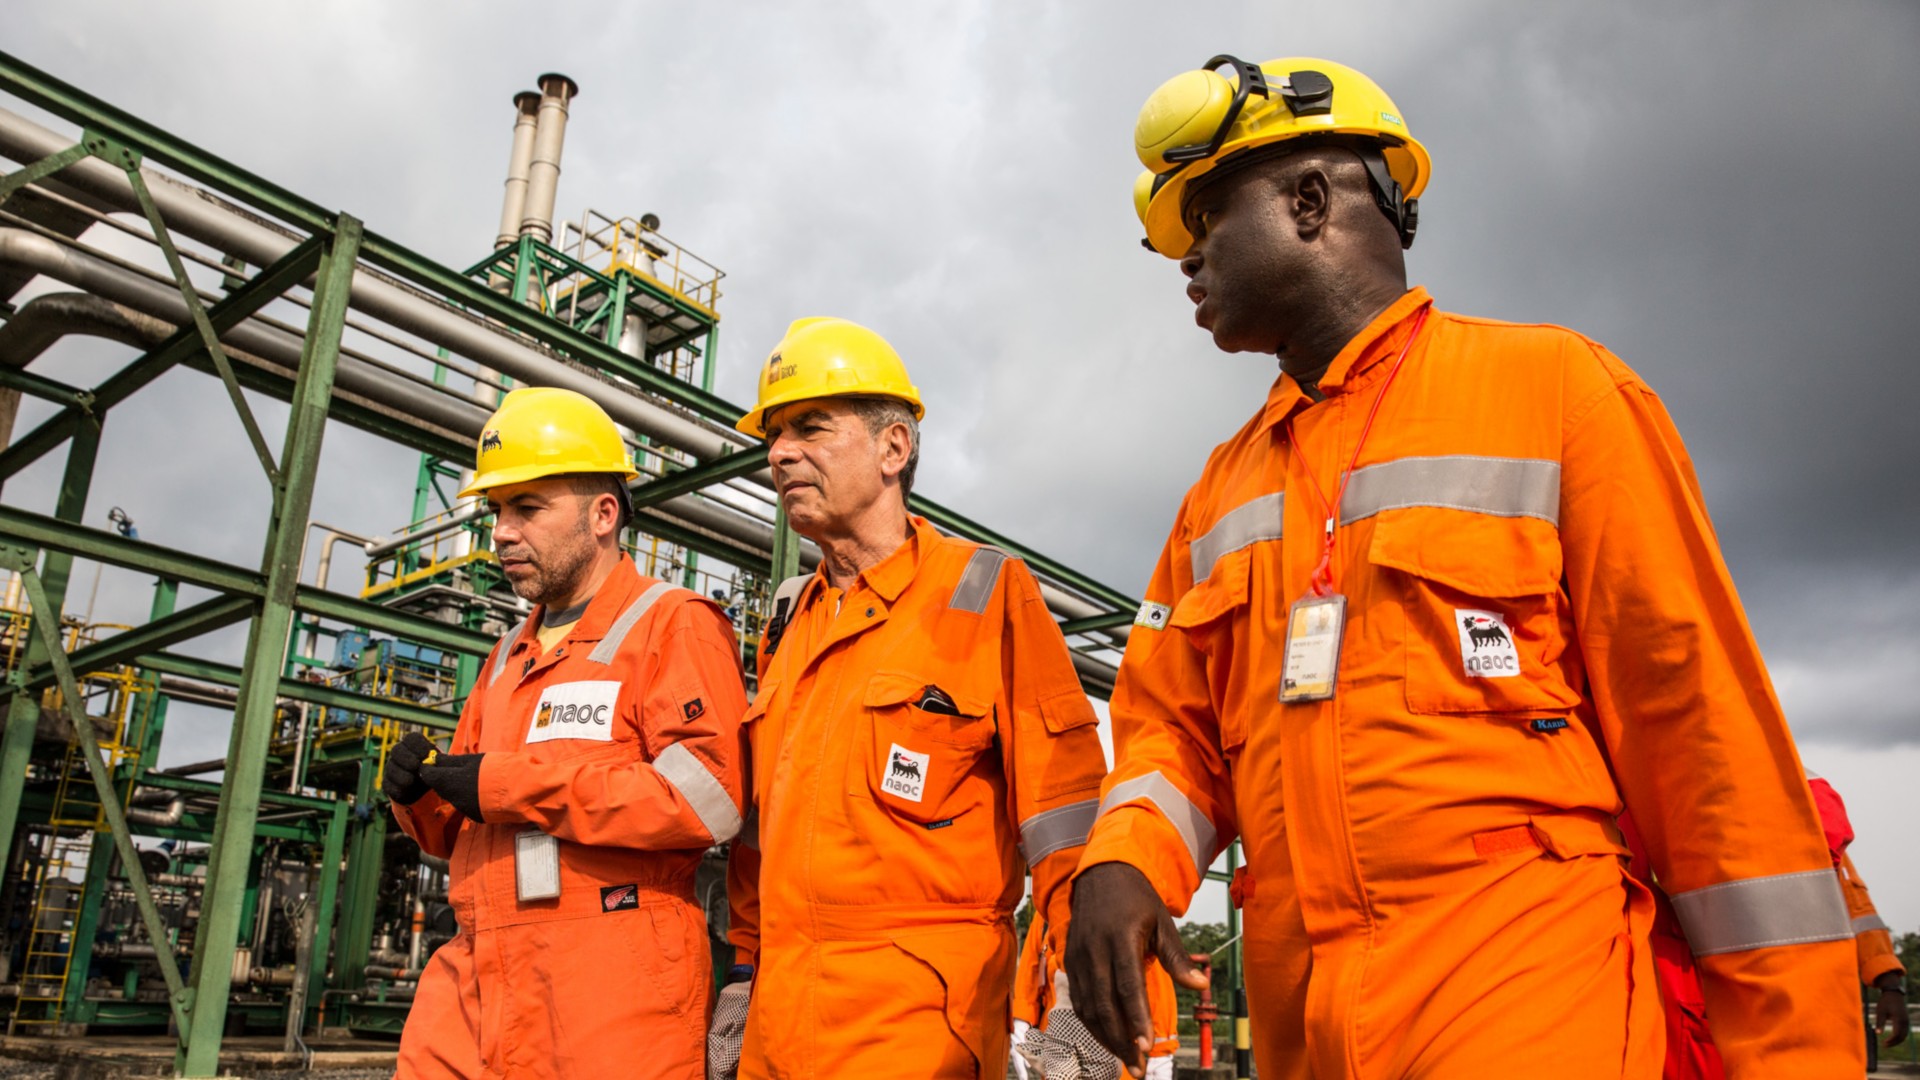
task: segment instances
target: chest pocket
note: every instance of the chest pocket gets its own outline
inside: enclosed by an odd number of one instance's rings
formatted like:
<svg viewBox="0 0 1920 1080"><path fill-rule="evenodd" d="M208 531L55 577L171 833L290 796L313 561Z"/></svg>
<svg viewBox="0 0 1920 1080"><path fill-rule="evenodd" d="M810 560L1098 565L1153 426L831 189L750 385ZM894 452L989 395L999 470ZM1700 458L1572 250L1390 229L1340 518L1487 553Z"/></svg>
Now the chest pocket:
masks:
<svg viewBox="0 0 1920 1080"><path fill-rule="evenodd" d="M1565 713L1580 702L1574 684L1580 677L1569 608L1560 587L1561 550L1555 525L1533 517L1502 517L1440 509L1417 508L1385 513L1377 520L1368 550L1371 563L1389 569L1387 586L1398 597L1404 614L1407 705L1414 713Z"/></svg>
<svg viewBox="0 0 1920 1080"><path fill-rule="evenodd" d="M921 706L936 680L904 673L880 673L869 681L863 699L865 718L871 729L867 738L856 742L849 761L848 792L867 796L907 820L924 824L955 818L976 806L984 797L988 786L966 782L993 745L995 731L989 703L956 687L942 684L935 693L950 699L954 715Z"/></svg>
<svg viewBox="0 0 1920 1080"><path fill-rule="evenodd" d="M1236 642L1246 642L1249 625L1250 576L1251 550L1240 550L1221 555L1212 565L1207 578L1195 584L1177 603L1169 620L1170 632L1181 632L1196 649L1206 655L1210 696L1220 725L1222 750L1231 751L1246 742L1249 722L1248 709L1229 707L1229 683L1235 679L1251 684L1254 664L1235 661ZM1251 700L1244 685L1232 696L1242 702Z"/></svg>

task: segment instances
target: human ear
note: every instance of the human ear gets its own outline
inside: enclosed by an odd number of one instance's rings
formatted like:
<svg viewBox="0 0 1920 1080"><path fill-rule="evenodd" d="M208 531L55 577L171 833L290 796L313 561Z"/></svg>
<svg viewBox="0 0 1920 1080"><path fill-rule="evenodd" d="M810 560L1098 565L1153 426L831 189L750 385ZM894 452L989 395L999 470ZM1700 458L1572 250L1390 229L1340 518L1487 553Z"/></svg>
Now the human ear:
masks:
<svg viewBox="0 0 1920 1080"><path fill-rule="evenodd" d="M1304 241L1316 240L1327 226L1331 214L1333 185L1325 170L1318 165L1311 165L1302 171L1294 183L1290 207L1298 236Z"/></svg>
<svg viewBox="0 0 1920 1080"><path fill-rule="evenodd" d="M911 454L911 436L905 423L892 423L880 433L877 447L882 475L890 479L898 477L904 470Z"/></svg>

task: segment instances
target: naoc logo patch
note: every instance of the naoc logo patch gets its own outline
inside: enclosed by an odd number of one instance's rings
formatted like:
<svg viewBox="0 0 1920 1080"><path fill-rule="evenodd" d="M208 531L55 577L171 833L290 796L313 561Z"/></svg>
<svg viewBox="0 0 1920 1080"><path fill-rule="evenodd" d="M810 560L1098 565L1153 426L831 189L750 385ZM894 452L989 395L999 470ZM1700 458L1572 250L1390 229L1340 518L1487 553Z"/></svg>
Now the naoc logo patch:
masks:
<svg viewBox="0 0 1920 1080"><path fill-rule="evenodd" d="M579 739L607 742L614 741L613 725L620 682L610 680L573 682L547 687L537 704L525 742L529 744L566 739Z"/></svg>
<svg viewBox="0 0 1920 1080"><path fill-rule="evenodd" d="M919 804L923 799L930 760L929 755L908 750L897 744L892 743L881 784L882 789L890 794L907 801Z"/></svg>
<svg viewBox="0 0 1920 1080"><path fill-rule="evenodd" d="M1495 612L1455 608L1455 619L1458 630L1464 670L1469 677L1502 678L1519 676L1520 667L1515 646L1503 617Z"/></svg>

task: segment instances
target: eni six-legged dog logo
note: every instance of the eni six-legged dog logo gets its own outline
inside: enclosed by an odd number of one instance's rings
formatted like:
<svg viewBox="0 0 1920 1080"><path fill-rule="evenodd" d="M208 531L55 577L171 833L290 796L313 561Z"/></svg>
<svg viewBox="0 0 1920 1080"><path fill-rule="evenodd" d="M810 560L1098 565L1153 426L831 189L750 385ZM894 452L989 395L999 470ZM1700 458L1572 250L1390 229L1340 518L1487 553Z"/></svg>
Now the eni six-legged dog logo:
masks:
<svg viewBox="0 0 1920 1080"><path fill-rule="evenodd" d="M1463 668L1469 677L1500 678L1519 676L1520 668L1516 647L1503 616L1496 612L1464 609L1455 609Z"/></svg>
<svg viewBox="0 0 1920 1080"><path fill-rule="evenodd" d="M930 758L928 754L917 753L897 744L891 744L884 773L879 784L883 792L909 802L920 803L924 797L926 776L929 770Z"/></svg>

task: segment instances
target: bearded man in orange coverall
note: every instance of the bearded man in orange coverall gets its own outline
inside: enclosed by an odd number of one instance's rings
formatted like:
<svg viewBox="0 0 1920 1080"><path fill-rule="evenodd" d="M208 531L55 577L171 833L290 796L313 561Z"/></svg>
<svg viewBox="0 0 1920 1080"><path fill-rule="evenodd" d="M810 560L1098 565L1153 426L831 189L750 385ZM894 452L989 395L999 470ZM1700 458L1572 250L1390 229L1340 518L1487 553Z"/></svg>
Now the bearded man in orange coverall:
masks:
<svg viewBox="0 0 1920 1080"><path fill-rule="evenodd" d="M428 854L451 859L450 897L461 932L431 955L402 1035L397 1072L401 1078L675 1078L701 1078L711 975L704 916L692 893L695 872L704 850L737 834L742 821L743 755L739 722L746 705L731 625L716 605L695 593L641 575L617 542L631 511L625 485L634 473L617 427L593 402L569 391L530 388L511 391L485 429L470 493L483 492L495 513L494 549L515 592L539 606L495 646L461 715L448 755L413 733L390 752L383 784L400 825Z"/></svg>
<svg viewBox="0 0 1920 1080"><path fill-rule="evenodd" d="M1110 1076L1119 1070L1052 993L1068 914L1063 886L1079 860L1106 767L1093 712L1056 622L1026 564L995 549L944 536L906 508L918 456L919 397L895 351L875 332L842 319L803 319L790 328L763 370L758 404L738 427L766 439L773 477L789 522L821 550L819 570L780 586L758 657L759 685L747 718L755 822L732 848L730 936L741 960L720 997L710 1040L710 1075L752 1078L1003 1078L1007 1069L1016 947L1012 918L1029 871L1051 1036L1074 1030Z"/></svg>
<svg viewBox="0 0 1920 1080"><path fill-rule="evenodd" d="M1215 451L1179 509L1130 640L1112 701L1116 762L1074 886L1068 964L1075 1003L1090 1030L1119 1053L1148 1038L1140 958L1154 954L1178 978L1186 969L1169 913L1183 910L1215 857L1238 833L1247 854L1244 957L1256 1060L1262 1078L1658 1077L1663 1025L1648 943L1652 897L1628 872L1616 815L1630 806L1700 965L1714 1038L1733 1077L1858 1075L1863 1065L1849 921L1797 754L1717 544L1689 458L1654 391L1601 345L1566 329L1456 316L1406 284L1403 256L1431 165L1402 112L1365 75L1330 61L1296 57L1255 65L1222 56L1156 90L1136 126L1136 149L1149 170L1134 190L1152 249L1178 260L1199 322L1221 350L1279 356L1280 375L1249 421Z"/></svg>

